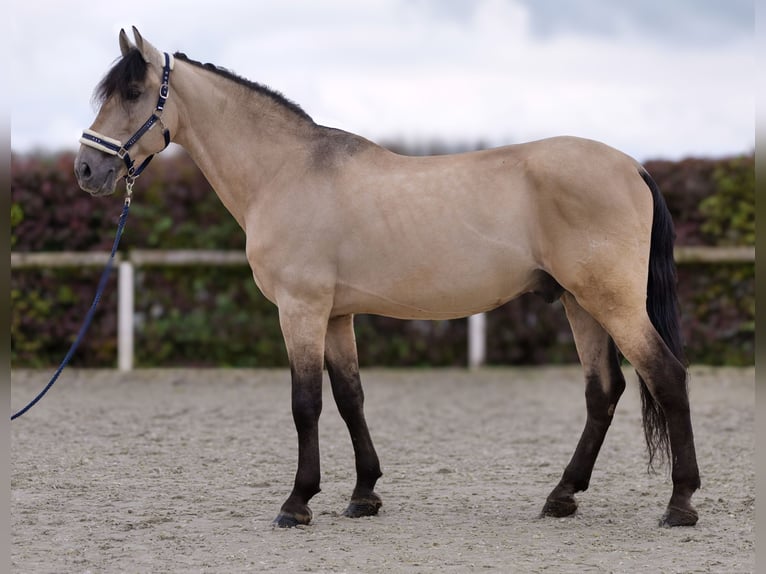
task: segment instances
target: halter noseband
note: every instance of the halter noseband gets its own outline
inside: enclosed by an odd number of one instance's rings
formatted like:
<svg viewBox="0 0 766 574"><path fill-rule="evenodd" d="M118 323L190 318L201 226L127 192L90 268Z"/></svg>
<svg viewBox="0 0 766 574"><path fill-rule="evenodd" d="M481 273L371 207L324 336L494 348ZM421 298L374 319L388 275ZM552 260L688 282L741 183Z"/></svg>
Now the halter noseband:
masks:
<svg viewBox="0 0 766 574"><path fill-rule="evenodd" d="M84 130L79 142L93 148L111 155L115 155L124 161L128 173L124 176L129 195L134 182L153 158L154 154L150 155L137 167L127 151L158 122L162 125L165 144L163 151L169 144L171 139L169 130L164 126L161 118L165 104L169 96L169 79L170 73L174 66L174 59L172 55L164 52L164 65L162 71L162 80L159 92L159 96L155 110L149 118L130 138L124 145L119 141L89 129Z"/></svg>

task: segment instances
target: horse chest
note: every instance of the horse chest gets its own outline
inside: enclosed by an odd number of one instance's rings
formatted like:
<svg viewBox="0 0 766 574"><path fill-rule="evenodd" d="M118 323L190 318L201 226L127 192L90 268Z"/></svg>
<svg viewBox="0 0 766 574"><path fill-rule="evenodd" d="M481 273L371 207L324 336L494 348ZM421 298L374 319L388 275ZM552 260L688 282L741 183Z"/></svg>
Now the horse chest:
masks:
<svg viewBox="0 0 766 574"><path fill-rule="evenodd" d="M248 244L247 255L248 260L253 276L254 282L262 294L270 301L276 304L275 293L275 285L274 274L269 265L264 263L264 259L259 257L257 251L251 249Z"/></svg>

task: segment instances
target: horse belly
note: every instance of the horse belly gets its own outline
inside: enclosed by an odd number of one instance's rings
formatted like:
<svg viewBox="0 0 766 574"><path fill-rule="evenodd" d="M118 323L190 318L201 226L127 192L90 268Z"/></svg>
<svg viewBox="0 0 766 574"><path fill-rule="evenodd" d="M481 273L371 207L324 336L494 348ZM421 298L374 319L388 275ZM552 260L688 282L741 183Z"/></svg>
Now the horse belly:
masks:
<svg viewBox="0 0 766 574"><path fill-rule="evenodd" d="M436 264L409 265L394 261L380 261L377 270L338 276L333 314L362 313L376 314L403 319L448 319L464 317L495 308L529 290L534 283L535 267L528 258L515 258L509 255L484 257L480 254L465 252L448 257Z"/></svg>
<svg viewBox="0 0 766 574"><path fill-rule="evenodd" d="M352 198L362 206L348 220L357 222L339 246L337 283L335 303L340 312L369 313L408 319L441 319L463 317L497 307L529 289L538 268L530 241L527 188L521 176L511 177L496 168L480 170L472 165L459 170L427 170L418 178L414 176L372 189L366 198Z"/></svg>

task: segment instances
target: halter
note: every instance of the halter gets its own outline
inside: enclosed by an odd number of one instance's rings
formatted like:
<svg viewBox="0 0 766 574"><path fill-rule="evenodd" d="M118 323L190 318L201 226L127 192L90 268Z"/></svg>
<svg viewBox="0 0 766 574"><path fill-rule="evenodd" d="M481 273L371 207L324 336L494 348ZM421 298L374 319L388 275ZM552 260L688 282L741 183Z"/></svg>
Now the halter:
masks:
<svg viewBox="0 0 766 574"><path fill-rule="evenodd" d="M159 96L155 110L149 118L130 138L125 144L113 138L108 137L93 130L87 129L83 132L80 143L111 155L115 155L123 160L127 168L127 173L124 177L129 197L135 180L140 175L155 155L150 155L137 167L127 151L140 140L139 139L159 122L162 127L165 144L162 151L169 145L171 139L169 130L165 126L161 119L164 108L169 95L169 79L170 73L174 66L174 59L172 55L164 52L164 65L162 71L162 80L159 92Z"/></svg>

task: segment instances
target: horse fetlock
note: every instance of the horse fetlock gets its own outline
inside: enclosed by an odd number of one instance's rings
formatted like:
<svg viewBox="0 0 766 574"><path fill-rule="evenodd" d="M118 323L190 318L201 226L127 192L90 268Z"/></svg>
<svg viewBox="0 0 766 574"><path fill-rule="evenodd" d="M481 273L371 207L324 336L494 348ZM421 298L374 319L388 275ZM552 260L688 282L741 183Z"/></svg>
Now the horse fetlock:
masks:
<svg viewBox="0 0 766 574"><path fill-rule="evenodd" d="M673 491L670 504L674 504L677 500L687 500L691 498L694 492L698 490L701 485L701 481L698 467L695 458L691 462L684 465L675 462L672 469Z"/></svg>

